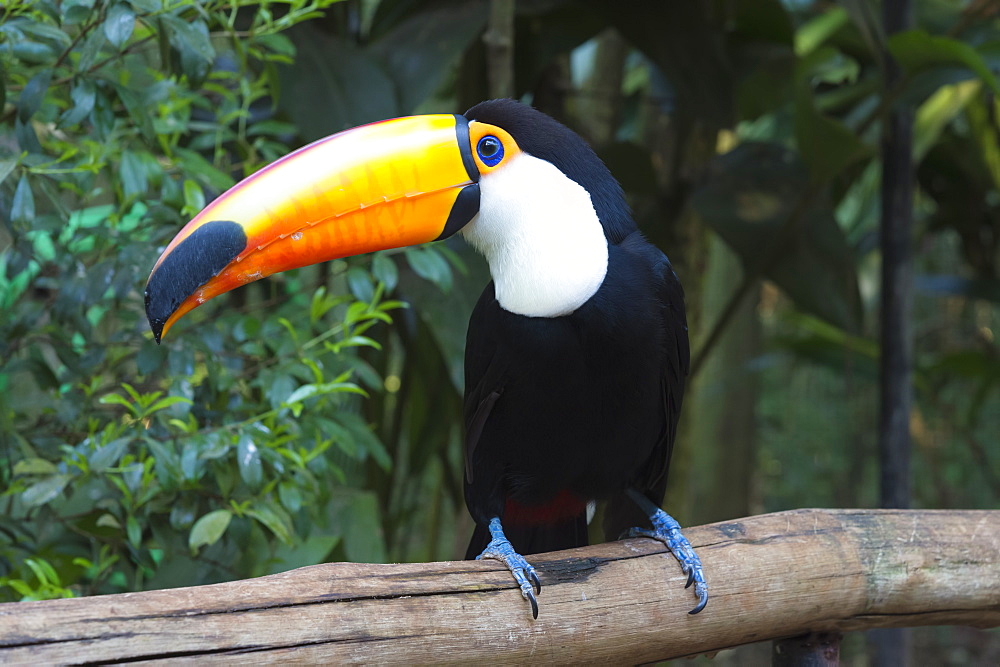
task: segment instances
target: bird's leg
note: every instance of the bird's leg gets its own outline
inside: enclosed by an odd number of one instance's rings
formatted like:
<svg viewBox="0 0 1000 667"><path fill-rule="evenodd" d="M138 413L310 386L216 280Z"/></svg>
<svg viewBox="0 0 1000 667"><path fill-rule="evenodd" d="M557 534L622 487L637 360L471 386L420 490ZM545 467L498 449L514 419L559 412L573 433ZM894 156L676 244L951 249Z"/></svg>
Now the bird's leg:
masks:
<svg viewBox="0 0 1000 667"><path fill-rule="evenodd" d="M685 588L695 585L694 591L700 602L688 613L696 614L706 607L708 599L707 585L700 560L690 543L681 533L679 523L663 510L650 501L646 496L634 489L629 488L626 493L648 516L653 526L653 530L632 528L625 534L629 537L645 536L659 541L665 544L680 564L683 572L689 576Z"/></svg>
<svg viewBox="0 0 1000 667"><path fill-rule="evenodd" d="M491 535L491 541L480 555L476 559L490 558L502 561L510 570L519 586L523 597L530 602L532 609L532 616L537 620L538 610L536 593L540 594L541 584L534 568L519 554L515 550L504 534L499 517L495 517L491 519L488 527Z"/></svg>

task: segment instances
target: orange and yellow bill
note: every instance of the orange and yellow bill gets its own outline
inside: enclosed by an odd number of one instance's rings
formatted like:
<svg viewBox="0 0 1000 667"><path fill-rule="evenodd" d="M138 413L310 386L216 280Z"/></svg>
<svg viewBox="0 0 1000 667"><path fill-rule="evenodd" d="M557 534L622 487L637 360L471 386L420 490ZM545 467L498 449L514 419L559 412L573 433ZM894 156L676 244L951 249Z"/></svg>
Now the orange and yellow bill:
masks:
<svg viewBox="0 0 1000 667"><path fill-rule="evenodd" d="M327 137L292 153L243 180L206 207L171 241L153 268L146 287L146 310L157 341L180 317L207 300L268 275L332 259L385 249L414 245L446 237L464 225L478 210L478 170L472 155L467 121L461 116L441 114L400 118L362 126Z"/></svg>

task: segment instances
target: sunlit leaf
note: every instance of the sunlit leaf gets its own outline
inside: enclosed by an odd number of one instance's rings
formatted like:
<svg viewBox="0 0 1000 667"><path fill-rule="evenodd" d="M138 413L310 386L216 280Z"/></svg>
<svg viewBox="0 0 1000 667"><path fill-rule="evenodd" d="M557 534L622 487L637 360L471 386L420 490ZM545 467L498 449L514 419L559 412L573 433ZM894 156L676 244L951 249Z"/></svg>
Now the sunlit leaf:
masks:
<svg viewBox="0 0 1000 667"><path fill-rule="evenodd" d="M192 400L179 396L168 396L159 399L151 405L145 410L145 414L149 415L161 410L168 408L174 405L182 403L191 404Z"/></svg>
<svg viewBox="0 0 1000 667"><path fill-rule="evenodd" d="M191 180L185 180L184 187L185 212L192 217L205 207L205 200L204 193L199 185L195 182Z"/></svg>
<svg viewBox="0 0 1000 667"><path fill-rule="evenodd" d="M43 505L48 503L60 495L72 478L69 474L57 474L42 480L28 487L21 495L21 501L28 507L34 507Z"/></svg>
<svg viewBox="0 0 1000 667"><path fill-rule="evenodd" d="M981 91L981 82L972 80L941 87L917 109L914 126L914 160L918 161L923 158L930 149L938 140L943 130Z"/></svg>
<svg viewBox="0 0 1000 667"><path fill-rule="evenodd" d="M195 552L203 546L210 546L216 543L225 533L232 519L232 513L226 509L218 509L204 515L194 524L189 535L188 544L191 551Z"/></svg>
<svg viewBox="0 0 1000 667"><path fill-rule="evenodd" d="M15 463L13 470L13 476L27 475L50 474L56 473L58 469L52 462L41 458L34 457L20 460Z"/></svg>
<svg viewBox="0 0 1000 667"><path fill-rule="evenodd" d="M119 2L111 6L107 13L103 26L104 33L110 43L117 47L121 47L131 37L135 24L135 14L126 2Z"/></svg>
<svg viewBox="0 0 1000 667"><path fill-rule="evenodd" d="M248 486L254 489L258 488L262 482L263 478L263 470L260 451L252 439L246 435L241 435L237 447L237 459L241 477Z"/></svg>

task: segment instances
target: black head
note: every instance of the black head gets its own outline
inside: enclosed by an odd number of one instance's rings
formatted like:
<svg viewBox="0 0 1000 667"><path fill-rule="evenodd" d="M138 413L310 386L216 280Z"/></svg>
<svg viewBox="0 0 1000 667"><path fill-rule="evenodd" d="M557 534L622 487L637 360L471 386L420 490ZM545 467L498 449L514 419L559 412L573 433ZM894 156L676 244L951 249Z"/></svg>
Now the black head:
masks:
<svg viewBox="0 0 1000 667"><path fill-rule="evenodd" d="M497 99L482 102L469 109L464 115L468 119L491 124L504 129L513 137L521 150L537 158L548 161L588 192L608 240L614 244L620 243L626 236L637 229L619 184L601 160L580 136L545 113L511 99Z"/></svg>

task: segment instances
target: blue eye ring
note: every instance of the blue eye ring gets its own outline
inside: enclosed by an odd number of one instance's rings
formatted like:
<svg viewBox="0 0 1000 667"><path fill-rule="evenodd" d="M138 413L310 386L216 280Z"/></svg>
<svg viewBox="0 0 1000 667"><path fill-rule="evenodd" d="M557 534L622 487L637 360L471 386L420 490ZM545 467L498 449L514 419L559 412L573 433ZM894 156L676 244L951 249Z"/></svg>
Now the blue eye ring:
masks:
<svg viewBox="0 0 1000 667"><path fill-rule="evenodd" d="M493 135L485 135L477 142L477 154L484 164L489 167L493 167L500 163L504 157L504 149L503 144L500 139Z"/></svg>

